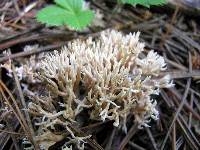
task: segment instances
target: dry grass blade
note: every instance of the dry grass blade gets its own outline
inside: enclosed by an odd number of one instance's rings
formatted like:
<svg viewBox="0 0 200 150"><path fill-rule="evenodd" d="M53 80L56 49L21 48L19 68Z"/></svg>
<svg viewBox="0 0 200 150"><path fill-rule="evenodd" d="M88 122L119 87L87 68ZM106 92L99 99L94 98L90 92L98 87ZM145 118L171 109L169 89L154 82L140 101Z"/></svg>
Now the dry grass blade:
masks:
<svg viewBox="0 0 200 150"><path fill-rule="evenodd" d="M27 30L14 35L9 36L1 40L0 39L0 43L2 43L6 42L10 40L12 40L16 38L18 38L22 36L37 30L39 30L45 26L43 25L36 25L36 26L32 28Z"/></svg>
<svg viewBox="0 0 200 150"><path fill-rule="evenodd" d="M195 90L191 88L190 87L190 92L193 93L200 98L200 93L199 93ZM176 84L180 85L181 87L185 87L185 85L179 81L176 81ZM200 110L200 109L199 108L199 110Z"/></svg>
<svg viewBox="0 0 200 150"><path fill-rule="evenodd" d="M150 129L149 128L145 128L147 133L148 133L148 135L150 139L155 150L158 150L157 145L153 136Z"/></svg>
<svg viewBox="0 0 200 150"><path fill-rule="evenodd" d="M135 150L147 150L145 149L142 147L141 147L138 145L130 141L129 142L128 144Z"/></svg>
<svg viewBox="0 0 200 150"><path fill-rule="evenodd" d="M194 97L194 93L192 92L191 91L190 103L190 107L193 108ZM189 128L191 128L192 120L192 113L190 111L189 115L189 119L188 124Z"/></svg>
<svg viewBox="0 0 200 150"><path fill-rule="evenodd" d="M170 126L166 135L162 144L161 149L162 150L164 149L166 143L170 133L173 127L174 123L175 123L180 112L186 100L189 90L189 88L191 83L191 79L192 78L188 79L185 91L183 96L182 101L178 109L177 110L175 115Z"/></svg>
<svg viewBox="0 0 200 150"><path fill-rule="evenodd" d="M184 119L182 115L179 115L179 119L178 117L179 121L178 119L179 124L183 130L185 135L186 135L186 136L188 140L195 149L197 149L197 147L200 147L200 145L199 141L192 131L188 126L186 121Z"/></svg>
<svg viewBox="0 0 200 150"><path fill-rule="evenodd" d="M119 147L119 150L123 150L124 149L126 145L137 131L138 131L138 124L134 124L128 132L124 139L122 141Z"/></svg>
<svg viewBox="0 0 200 150"><path fill-rule="evenodd" d="M0 90L3 97L6 102L10 108L17 118L21 125L25 133L28 132L25 130L27 130L22 121L21 120L20 116L19 116L17 111L15 111L15 110L11 103L10 103L3 90L1 86L0 89ZM0 81L1 85L2 83L2 81Z"/></svg>
<svg viewBox="0 0 200 150"><path fill-rule="evenodd" d="M178 125L180 126L183 132L184 136L186 140L186 141L191 148L191 149L195 150L198 149L196 145L193 141L191 137L188 133L186 129L182 123L181 122L179 118L177 118Z"/></svg>
<svg viewBox="0 0 200 150"><path fill-rule="evenodd" d="M7 130L6 130L3 131L6 133L10 134L9 133L8 133L10 130L10 133L12 133L12 132L15 134L11 134L10 135L11 138L13 142L13 144L16 150L20 150L19 146L17 142L17 138L16 135L18 135L14 133L18 133L13 131L16 131L15 130L15 128L14 130L12 125L11 127L11 124L7 118L3 119L6 121L7 126ZM6 131L7 131L8 131L7 133Z"/></svg>
<svg viewBox="0 0 200 150"><path fill-rule="evenodd" d="M179 11L179 7L177 6L173 14L172 18L170 22L172 24L166 25L166 29L167 27L166 31L167 29L166 33L163 35L162 36L162 40L160 46L162 48L163 48L165 41L166 41L173 30L173 25L176 20L177 15Z"/></svg>
<svg viewBox="0 0 200 150"><path fill-rule="evenodd" d="M66 42L57 44L53 45L50 45L42 48L31 50L33 51L21 52L15 54L11 54L11 55L0 58L0 63L1 63L10 59L12 60L13 59L21 57L25 57L33 54L36 54L47 51L57 49L67 44L66 43Z"/></svg>
<svg viewBox="0 0 200 150"><path fill-rule="evenodd" d="M89 138L85 140L87 141L86 142L95 150L104 150L96 141L90 138ZM85 137L86 135L86 134L77 128L69 124L69 127L79 135Z"/></svg>
<svg viewBox="0 0 200 150"><path fill-rule="evenodd" d="M105 148L105 150L110 150L112 146L113 139L115 135L115 133L117 129L117 128L114 127L108 142Z"/></svg>
<svg viewBox="0 0 200 150"><path fill-rule="evenodd" d="M25 136L25 134L14 132L6 130L4 130L0 129L1 132L3 132L15 135L19 135L22 136L20 135Z"/></svg>
<svg viewBox="0 0 200 150"><path fill-rule="evenodd" d="M17 118L21 125L24 131L30 140L32 143L33 141L30 131L29 133L29 128L19 107L13 95L12 94L2 81L0 79L0 90L3 97L13 112ZM4 92L4 89L10 97L12 101L13 105L14 103L15 109L9 101Z"/></svg>
<svg viewBox="0 0 200 150"><path fill-rule="evenodd" d="M200 70L194 70L190 72L184 71L172 71L164 73L162 74L170 74L170 76L174 79L188 78L193 77L200 77Z"/></svg>
<svg viewBox="0 0 200 150"><path fill-rule="evenodd" d="M21 102L22 105L24 110L25 110L24 115L25 113L25 119L27 120L27 124L29 128L28 127L30 134L31 137L32 135L33 144L36 149L39 149L39 145L35 142L34 136L35 136L33 128L30 117L28 113L25 101L22 90L20 84L19 80L16 73L14 65L12 65L12 69L14 78L16 84L17 90L18 88L19 95Z"/></svg>
<svg viewBox="0 0 200 150"><path fill-rule="evenodd" d="M177 149L176 146L176 122L173 126L172 139L172 150L176 150Z"/></svg>
<svg viewBox="0 0 200 150"><path fill-rule="evenodd" d="M187 102L185 102L184 107L186 110L192 113L193 117L199 120L200 120L200 115L196 112L194 110ZM173 89L170 89L170 92L173 93L176 98L172 98L173 102L174 101L178 106L180 101L181 103L182 97L181 99L181 94L175 89L171 90Z"/></svg>

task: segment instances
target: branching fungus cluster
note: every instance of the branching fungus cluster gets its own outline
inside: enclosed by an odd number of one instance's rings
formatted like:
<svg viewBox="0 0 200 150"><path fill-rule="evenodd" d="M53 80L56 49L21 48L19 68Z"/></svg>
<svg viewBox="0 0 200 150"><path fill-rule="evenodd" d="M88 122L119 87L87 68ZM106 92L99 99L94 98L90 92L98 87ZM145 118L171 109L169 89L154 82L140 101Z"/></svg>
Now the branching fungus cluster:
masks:
<svg viewBox="0 0 200 150"><path fill-rule="evenodd" d="M145 44L139 41L139 32L133 34L123 35L122 33L115 31L107 31L101 33L100 37L96 39L91 38L91 37L86 40L76 40L68 44L67 47L64 47L61 52L56 51L47 55L45 59L40 64L40 68L39 77L47 87L46 93L46 97L40 97L34 98L34 101L29 104L29 108L32 113L40 117L38 124L42 130L38 136L39 138L43 137L43 134L53 135L56 128L56 124L62 125L71 135L74 140L83 148L83 139L80 143L80 137L76 137L68 126L68 124L79 123L77 118L83 111L89 116L91 120L98 120L102 121L109 120L113 120L113 125L117 127L121 127L126 131L126 121L128 116L130 115L134 116L134 121L138 123L139 127L148 126L148 123L151 118L157 119L159 114L156 108L156 101L150 97L154 94L159 94L159 89L173 86L169 75L161 76L159 72L166 70L166 65L163 57L152 50L145 54L144 49ZM56 138L59 140L63 138L63 134Z"/></svg>

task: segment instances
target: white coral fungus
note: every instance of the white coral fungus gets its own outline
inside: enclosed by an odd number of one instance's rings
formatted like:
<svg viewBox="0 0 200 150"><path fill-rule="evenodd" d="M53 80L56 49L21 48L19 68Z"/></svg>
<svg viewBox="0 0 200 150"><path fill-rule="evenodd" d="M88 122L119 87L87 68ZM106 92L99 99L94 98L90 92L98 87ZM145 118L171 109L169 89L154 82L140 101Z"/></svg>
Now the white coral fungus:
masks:
<svg viewBox="0 0 200 150"><path fill-rule="evenodd" d="M156 108L156 100L151 99L151 94L159 94L159 88L171 87L173 85L169 76L161 76L159 72L166 70L166 65L163 57L159 55L155 52L151 51L145 56L143 51L145 44L139 41L140 32L126 35L116 31L106 31L101 33L100 37L96 39L90 37L86 41L78 40L73 41L63 48L61 52L56 51L47 55L45 60L43 60L40 64L41 69L40 74L41 79L48 84L52 100L51 102L62 104L62 111L56 110L52 111L52 115L49 115L50 119L54 116L56 116L55 112L70 122L76 122L76 116L84 110L90 115L90 119L99 120L112 120L114 121L113 125L117 127L122 124L125 130L126 128L127 115L133 115L139 126L148 126L148 123L151 118L157 119L159 114ZM48 113L43 114L48 118ZM63 101L59 101L61 96ZM144 57L141 58L142 54ZM56 101L53 99L57 98Z"/></svg>
<svg viewBox="0 0 200 150"><path fill-rule="evenodd" d="M64 47L60 53L57 51L48 55L45 60L41 62L42 77L45 78L54 89L57 94L66 97L66 103L69 110L92 107L92 111L90 115L91 119L99 119L103 121L106 119L115 120L114 125L118 126L120 121L124 120L128 114L133 114L139 123L143 123L151 117L155 119L157 117L158 113L156 109L155 100L150 100L151 94L157 93L158 88L170 87L173 85L170 81L169 75L161 78L157 78L160 72L166 70L166 65L164 59L155 52L151 51L147 54L146 58L140 59L139 55L143 50L145 45L139 41L139 32L133 34L125 35L116 31L109 32L103 32L98 40L94 41L91 37L85 41L77 40L70 43L68 47ZM85 104L81 102L79 88L80 82L85 89L84 98ZM56 79L57 83L53 83L52 79ZM73 114L67 116L74 118ZM74 104L80 107L73 107Z"/></svg>

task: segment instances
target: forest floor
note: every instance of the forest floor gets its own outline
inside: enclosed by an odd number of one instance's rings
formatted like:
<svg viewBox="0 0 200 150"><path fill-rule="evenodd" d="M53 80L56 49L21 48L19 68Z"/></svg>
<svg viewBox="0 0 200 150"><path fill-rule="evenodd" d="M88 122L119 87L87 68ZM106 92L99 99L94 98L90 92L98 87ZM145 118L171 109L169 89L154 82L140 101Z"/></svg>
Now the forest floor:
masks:
<svg viewBox="0 0 200 150"><path fill-rule="evenodd" d="M90 7L95 10L98 10L101 15L102 19L94 25L81 32L74 31L63 27L47 27L38 23L34 17L37 11L50 2L41 1L21 0L20 1L14 0L9 2L6 0L1 0L0 5L0 62L2 65L8 61L12 61L12 68L13 70L32 56L38 56L52 51L56 49L58 50L72 40L77 39L85 39L90 36L94 37L98 37L102 30L116 29L125 33L141 31L141 40L146 43L145 51L153 49L164 57L168 67L167 73L171 75L175 84L175 88L161 90L161 94L158 97L159 120L150 122L150 128L137 129L129 117L128 124L128 130L127 134L113 126L111 121L97 122L81 128L81 132L92 134L93 140L87 142L88 147L93 147L89 149L99 149L112 150L119 149L153 150L174 149L187 150L191 149L196 150L200 147L200 70L200 11L192 8L184 9L180 5L170 4L149 9L140 6L136 7L125 5L120 12L113 13L113 9L116 4L115 2L107 0L90 1ZM0 68L0 85L1 89L0 100L0 150L17 150L22 149L22 140L26 134L23 129L19 120L27 120L26 115L23 116L23 108L20 99L24 99L23 91L19 84L29 84L27 81L19 80L16 75L12 78L7 75L8 72L3 68ZM18 117L19 113L12 113L12 109L5 111L5 105L3 104L10 102L12 108L21 111L22 116ZM59 147L64 142L59 142L49 149L59 149ZM16 106L13 102L16 101Z"/></svg>

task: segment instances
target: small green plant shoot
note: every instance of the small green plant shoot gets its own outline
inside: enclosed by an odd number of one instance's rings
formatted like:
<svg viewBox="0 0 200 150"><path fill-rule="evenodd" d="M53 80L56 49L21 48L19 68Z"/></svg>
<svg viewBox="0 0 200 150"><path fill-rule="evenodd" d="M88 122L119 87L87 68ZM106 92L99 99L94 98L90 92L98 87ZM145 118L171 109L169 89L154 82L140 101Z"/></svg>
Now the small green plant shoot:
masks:
<svg viewBox="0 0 200 150"><path fill-rule="evenodd" d="M55 4L55 5L48 6L40 11L38 13L36 17L39 22L44 23L45 23L50 26L61 26L66 25L77 30L80 30L87 26L89 24L90 24L94 16L94 14L91 10L87 10L83 9L83 0L54 0Z"/></svg>
<svg viewBox="0 0 200 150"><path fill-rule="evenodd" d="M130 4L135 6L136 5L141 5L149 8L151 5L162 5L166 3L166 0L120 0L118 1L124 4Z"/></svg>
<svg viewBox="0 0 200 150"><path fill-rule="evenodd" d="M44 23L47 25L52 26L61 26L66 25L76 30L81 30L91 23L94 17L94 13L93 11L88 9L84 9L83 6L84 1L82 0L54 0L55 4L56 5L51 5L44 8L37 13L36 17L39 22ZM118 3L123 4L130 4L135 6L139 4L140 5L147 7L149 7L152 5L161 5L167 2L165 1L167 0L117 0Z"/></svg>

